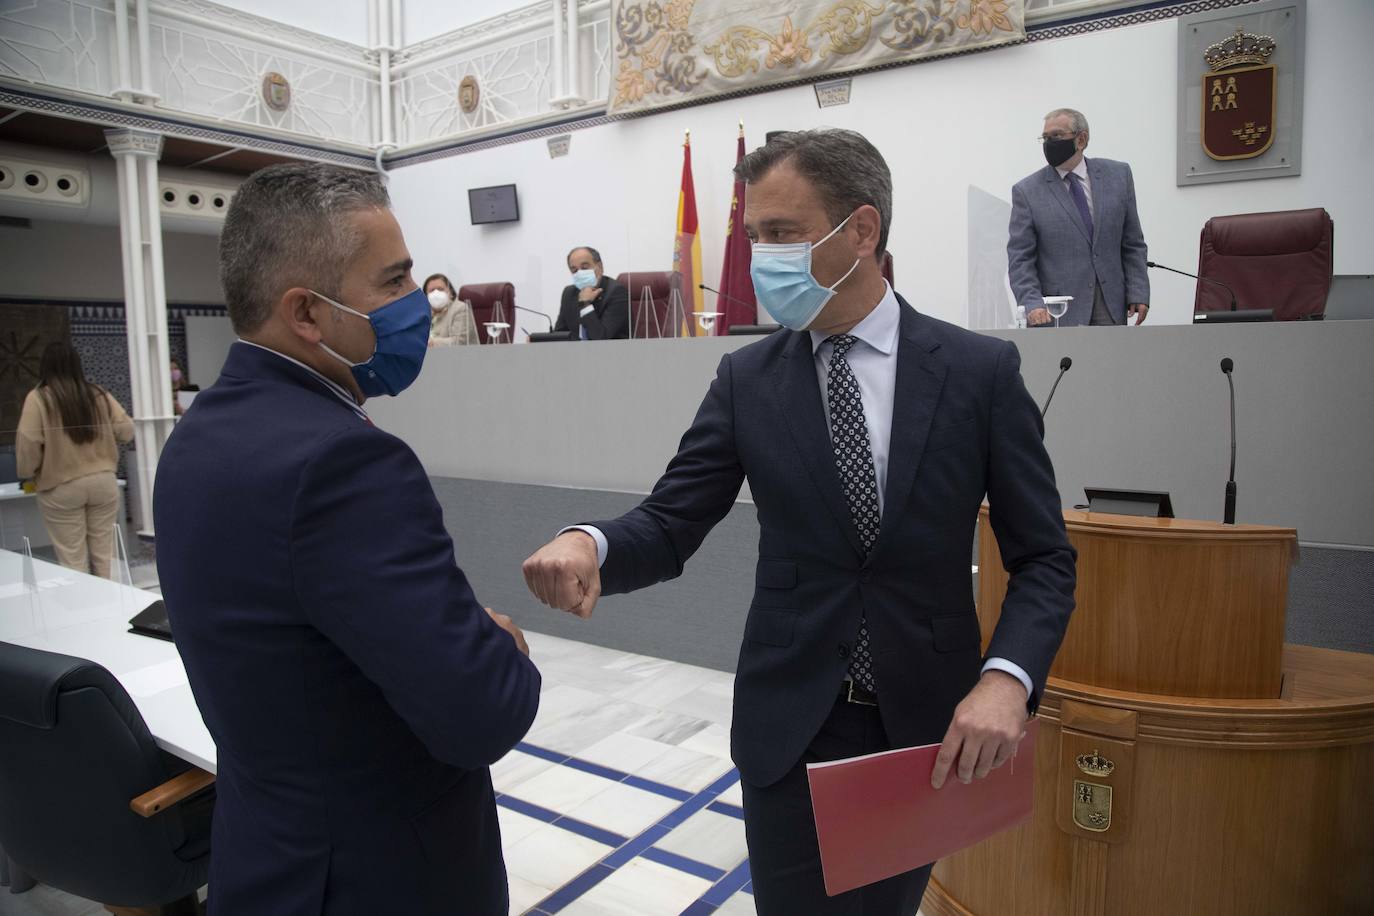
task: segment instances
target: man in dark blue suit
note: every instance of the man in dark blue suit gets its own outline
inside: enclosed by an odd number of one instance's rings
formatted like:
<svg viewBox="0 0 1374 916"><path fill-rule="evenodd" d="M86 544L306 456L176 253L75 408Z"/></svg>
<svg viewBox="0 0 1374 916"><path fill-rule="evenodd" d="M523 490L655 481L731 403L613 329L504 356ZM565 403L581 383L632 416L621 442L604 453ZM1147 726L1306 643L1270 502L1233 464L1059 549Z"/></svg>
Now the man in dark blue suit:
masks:
<svg viewBox="0 0 1374 916"><path fill-rule="evenodd" d="M748 480L761 528L756 584L737 667L731 752L741 774L752 880L759 914L914 914L929 878L929 866L835 897L826 897L804 764L944 740L931 782L939 788L952 768L961 781L983 776L1012 756L1042 692L1073 607L1076 556L1067 538L1038 410L1022 384L1016 347L921 315L890 289L879 272L891 218L891 178L879 152L849 130L785 133L742 160L735 173L749 183L744 222L754 245L751 272L758 300L788 329L726 356L668 470L645 501L624 516L563 532L524 563L526 582L542 602L586 617L602 593L623 593L675 577ZM985 495L1011 584L984 658L972 596L969 561L979 506Z"/></svg>
<svg viewBox="0 0 1374 916"><path fill-rule="evenodd" d="M160 458L154 500L160 579L178 649L219 756L209 905L213 914L503 914L508 910L508 892L489 768L526 733L538 706L540 678L517 627L480 606L459 567L425 470L406 444L373 426L361 407L367 395L396 394L414 380L426 352L429 312L384 187L375 176L328 165L274 166L250 176L234 197L220 241L221 273L231 319L238 334L217 384L202 393L177 427Z"/></svg>

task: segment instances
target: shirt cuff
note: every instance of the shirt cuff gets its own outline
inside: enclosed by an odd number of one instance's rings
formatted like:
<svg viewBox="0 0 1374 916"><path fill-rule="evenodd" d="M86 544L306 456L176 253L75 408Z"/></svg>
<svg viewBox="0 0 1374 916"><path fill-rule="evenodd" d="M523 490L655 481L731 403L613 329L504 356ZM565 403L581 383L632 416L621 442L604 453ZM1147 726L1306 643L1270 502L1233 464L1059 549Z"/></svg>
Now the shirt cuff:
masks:
<svg viewBox="0 0 1374 916"><path fill-rule="evenodd" d="M576 525L563 528L557 533L556 537L571 531L581 531L592 537L596 544L598 563L598 568L604 565L608 552L608 542L603 532L594 526L584 525Z"/></svg>
<svg viewBox="0 0 1374 916"><path fill-rule="evenodd" d="M982 668L982 673L992 670L1002 671L1015 677L1026 690L1028 701L1033 694L1031 679L1024 669L1010 661L999 657L992 657L987 659Z"/></svg>
<svg viewBox="0 0 1374 916"><path fill-rule="evenodd" d="M580 317L584 318L593 313L595 309L593 305L587 305L580 309Z"/></svg>

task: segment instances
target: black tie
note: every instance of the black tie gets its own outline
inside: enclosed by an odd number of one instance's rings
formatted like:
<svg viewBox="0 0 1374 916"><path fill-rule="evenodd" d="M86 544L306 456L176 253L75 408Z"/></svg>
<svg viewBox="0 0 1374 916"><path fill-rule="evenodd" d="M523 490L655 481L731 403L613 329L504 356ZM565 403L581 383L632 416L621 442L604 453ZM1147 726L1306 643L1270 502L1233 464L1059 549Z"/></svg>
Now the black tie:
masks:
<svg viewBox="0 0 1374 916"><path fill-rule="evenodd" d="M834 452L844 494L865 555L870 552L877 538L880 525L880 513L875 469L858 382L845 356L857 341L854 336L842 334L827 338L834 345L827 376L827 395ZM861 617L860 628L849 667L850 677L862 688L876 693L866 617Z"/></svg>

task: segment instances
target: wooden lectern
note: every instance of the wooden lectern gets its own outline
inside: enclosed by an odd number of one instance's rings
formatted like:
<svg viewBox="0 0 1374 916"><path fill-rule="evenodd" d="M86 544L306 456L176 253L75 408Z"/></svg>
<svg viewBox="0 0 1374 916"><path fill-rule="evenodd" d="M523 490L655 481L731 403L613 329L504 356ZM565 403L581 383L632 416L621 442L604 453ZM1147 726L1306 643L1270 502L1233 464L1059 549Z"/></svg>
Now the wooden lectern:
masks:
<svg viewBox="0 0 1374 916"><path fill-rule="evenodd" d="M1039 710L1035 813L1029 822L937 864L922 909L926 916L1120 916L1374 913L1374 656L1283 644L1288 570L1298 553L1293 529L1065 511L1069 536L1078 551L1077 605ZM978 610L985 648L999 615L1008 582L984 506L980 514Z"/></svg>

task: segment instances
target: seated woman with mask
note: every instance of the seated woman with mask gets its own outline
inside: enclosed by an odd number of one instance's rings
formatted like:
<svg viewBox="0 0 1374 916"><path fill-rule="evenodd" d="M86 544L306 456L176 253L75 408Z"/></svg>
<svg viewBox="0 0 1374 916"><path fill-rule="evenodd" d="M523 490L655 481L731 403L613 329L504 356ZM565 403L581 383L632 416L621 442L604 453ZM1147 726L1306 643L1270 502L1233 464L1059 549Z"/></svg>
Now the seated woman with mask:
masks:
<svg viewBox="0 0 1374 916"><path fill-rule="evenodd" d="M475 344L479 342L468 303L457 300L455 291L449 279L443 273L434 273L426 279L423 286L429 300L431 311L430 347Z"/></svg>
<svg viewBox="0 0 1374 916"><path fill-rule="evenodd" d="M562 293L559 315L554 331L571 332L573 339L590 340L623 339L629 337L629 300L626 288L605 275L599 253L593 248L582 246L569 251L567 262L574 281Z"/></svg>

